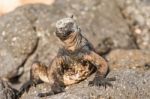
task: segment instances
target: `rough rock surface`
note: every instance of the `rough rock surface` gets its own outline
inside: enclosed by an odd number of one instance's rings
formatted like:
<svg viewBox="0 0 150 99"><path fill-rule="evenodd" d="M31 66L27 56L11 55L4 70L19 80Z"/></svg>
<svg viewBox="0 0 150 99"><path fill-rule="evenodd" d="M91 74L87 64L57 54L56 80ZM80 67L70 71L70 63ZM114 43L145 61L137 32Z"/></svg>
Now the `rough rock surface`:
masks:
<svg viewBox="0 0 150 99"><path fill-rule="evenodd" d="M150 53L149 51L139 50L133 49L133 50L117 49L118 50L114 50L109 53L106 58L107 58L110 68L118 68L122 67L135 68L143 68L149 66L150 66Z"/></svg>
<svg viewBox="0 0 150 99"><path fill-rule="evenodd" d="M150 95L150 70L142 71L135 70L131 69L124 68L117 70L115 70L111 71L108 76L109 77L116 77L117 81L113 82L112 81L113 87L107 87L106 89L103 87L97 88L99 87L89 87L88 85L88 81L89 81L94 77L92 76L90 77L86 80L78 84L71 86L67 87L66 92L65 92L55 95L47 97L45 98L48 99L149 99ZM22 97L22 99L38 99L37 94L40 92L45 92L51 89L45 84L41 84L36 87L32 87L29 91L29 92L24 94Z"/></svg>
<svg viewBox="0 0 150 99"><path fill-rule="evenodd" d="M0 18L0 71L0 77L2 77L11 78L16 76L20 74L21 72L21 68L24 64L24 63L30 55L35 47L35 45L36 47L37 37L32 35L36 35L35 32L32 27L30 23L25 16L24 16L19 12L14 12L10 13L1 17Z"/></svg>
<svg viewBox="0 0 150 99"><path fill-rule="evenodd" d="M17 91L10 87L11 86L7 83L9 82L4 81L1 79L0 80L0 99L16 99L16 94L14 93Z"/></svg>
<svg viewBox="0 0 150 99"><path fill-rule="evenodd" d="M138 48L143 49L150 50L150 18L149 20L150 14L150 1L148 0L120 0L120 3L122 2L123 3L121 7L121 3L120 6L120 7L122 11L123 16L125 17L128 23L131 30L132 30L132 34L135 38L136 43L138 47ZM118 1L119 3L119 0Z"/></svg>

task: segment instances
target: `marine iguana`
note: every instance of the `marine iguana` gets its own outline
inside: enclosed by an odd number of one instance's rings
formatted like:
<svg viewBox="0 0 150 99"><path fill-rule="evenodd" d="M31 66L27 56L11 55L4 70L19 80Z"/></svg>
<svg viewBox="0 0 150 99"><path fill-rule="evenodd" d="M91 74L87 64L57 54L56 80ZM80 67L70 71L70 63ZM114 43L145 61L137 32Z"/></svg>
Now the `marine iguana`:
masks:
<svg viewBox="0 0 150 99"><path fill-rule="evenodd" d="M51 64L48 67L41 63L37 62L33 63L31 67L31 79L24 84L21 88L17 96L21 96L24 91L30 89L28 88L34 84L38 84L40 80L41 81L48 83L51 87L51 91L46 93L39 93L38 96L42 97L60 93L64 91L65 86L77 83L85 79L89 76L94 72L96 72L94 80L89 82L89 86L104 86L104 87L113 85L109 82L111 81L115 81L115 78L106 78L107 73L109 68L107 63L105 59L103 58L98 54L96 52L94 48L90 42L82 35L81 30L78 26L73 17L67 17L69 18L64 18L57 21L56 25L56 29L55 33L58 38L63 42L63 46L59 50L56 57L52 60Z"/></svg>

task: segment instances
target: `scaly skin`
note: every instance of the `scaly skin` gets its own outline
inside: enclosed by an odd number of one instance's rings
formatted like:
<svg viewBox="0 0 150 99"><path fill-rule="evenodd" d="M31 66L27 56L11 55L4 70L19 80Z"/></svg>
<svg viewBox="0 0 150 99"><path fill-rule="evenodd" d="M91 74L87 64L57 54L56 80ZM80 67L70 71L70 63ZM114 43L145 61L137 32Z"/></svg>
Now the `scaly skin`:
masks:
<svg viewBox="0 0 150 99"><path fill-rule="evenodd" d="M96 53L93 47L85 37L81 34L81 30L80 29L73 18L66 18L59 20L56 24L56 35L63 43L63 47L59 49L57 56L54 58L50 66L48 67L47 67L40 63L36 62L32 65L31 70L31 79L26 83L22 86L18 94L18 96L22 96L21 95L24 91L29 89L30 86L35 84L36 86L40 80L47 83L51 86L51 92L43 93L39 93L38 96L42 97L50 95L59 93L64 91L64 87L68 85L80 82L82 80L86 79L89 75L95 71L96 71L95 78L91 81L89 82L89 86L112 86L110 82L108 81L113 81L116 79L110 78L105 78L108 71L108 65L106 61L99 55Z"/></svg>

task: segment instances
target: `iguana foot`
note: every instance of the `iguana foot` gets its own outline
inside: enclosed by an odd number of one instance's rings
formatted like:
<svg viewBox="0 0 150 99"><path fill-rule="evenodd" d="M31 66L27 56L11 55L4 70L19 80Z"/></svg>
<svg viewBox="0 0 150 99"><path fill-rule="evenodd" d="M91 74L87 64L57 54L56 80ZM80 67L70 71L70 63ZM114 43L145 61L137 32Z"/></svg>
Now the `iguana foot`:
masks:
<svg viewBox="0 0 150 99"><path fill-rule="evenodd" d="M65 92L64 87L58 86L52 86L52 90L49 92L43 93L39 93L38 96L40 97L44 97L49 96L63 92Z"/></svg>
<svg viewBox="0 0 150 99"><path fill-rule="evenodd" d="M106 88L108 86L112 87L111 81L115 81L117 79L115 78L104 78L97 76L99 77L95 77L94 80L89 82L89 86L104 86Z"/></svg>
<svg viewBox="0 0 150 99"><path fill-rule="evenodd" d="M28 92L30 87L32 86L36 86L36 83L34 81L30 80L28 81L24 84L22 86L17 94L17 97L21 97L21 96L25 91Z"/></svg>

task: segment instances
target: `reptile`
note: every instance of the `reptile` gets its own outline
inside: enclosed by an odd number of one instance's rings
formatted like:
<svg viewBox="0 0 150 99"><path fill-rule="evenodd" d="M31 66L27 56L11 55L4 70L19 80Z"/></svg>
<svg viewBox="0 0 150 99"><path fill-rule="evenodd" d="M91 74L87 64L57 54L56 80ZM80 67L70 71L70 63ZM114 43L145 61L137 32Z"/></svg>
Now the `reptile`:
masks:
<svg viewBox="0 0 150 99"><path fill-rule="evenodd" d="M34 62L30 69L31 75L30 80L25 83L20 89L18 95L18 97L22 95L24 91L26 91L33 85L35 85L41 82L41 81L47 83L51 86L51 91L44 93L39 93L38 95L39 97L43 97L52 95L57 94L64 91L65 87L73 84L78 83L90 76L92 73L96 72L94 78L91 82L90 80L88 86L102 86L106 87L108 86L112 86L111 81L115 81L115 78L105 78L108 73L109 69L107 61L96 52L93 46L82 34L81 30L77 24L76 20L72 17L68 17L58 20L56 23L56 29L55 33L62 43L62 47L60 48L59 49L57 54L54 58L49 66L45 66L45 65L39 62Z"/></svg>

